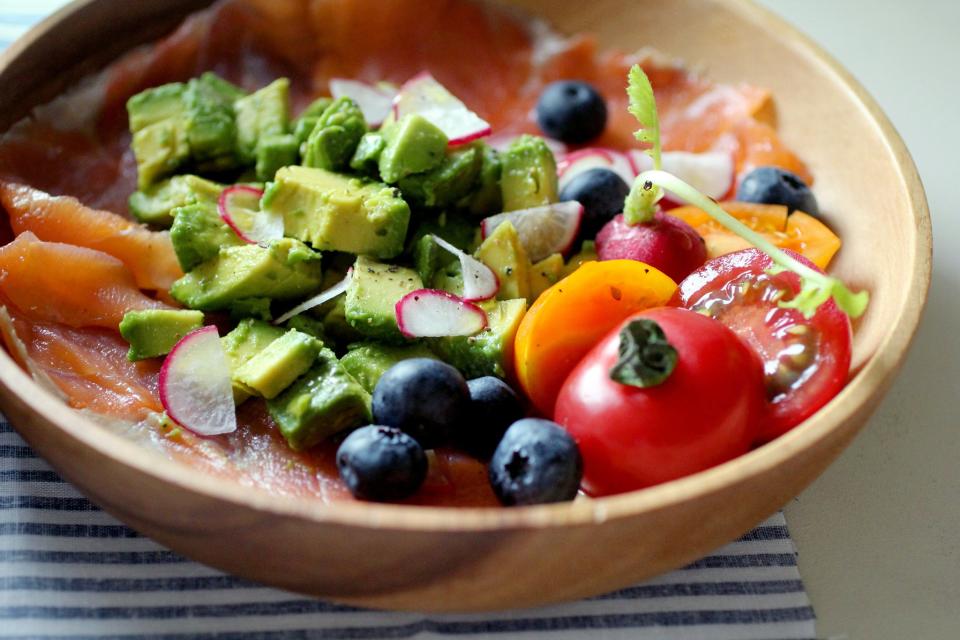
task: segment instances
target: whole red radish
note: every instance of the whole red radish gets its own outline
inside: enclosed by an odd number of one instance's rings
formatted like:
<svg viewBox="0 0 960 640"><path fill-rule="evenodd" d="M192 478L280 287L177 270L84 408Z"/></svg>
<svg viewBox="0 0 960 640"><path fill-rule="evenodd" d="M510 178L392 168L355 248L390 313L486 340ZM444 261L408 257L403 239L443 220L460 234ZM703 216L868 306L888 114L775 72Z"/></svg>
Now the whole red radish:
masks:
<svg viewBox="0 0 960 640"><path fill-rule="evenodd" d="M658 210L651 221L632 225L628 224L621 213L603 227L596 237L596 250L600 260L628 259L640 261L655 267L678 283L705 262L707 255L705 243L699 234L685 222Z"/></svg>

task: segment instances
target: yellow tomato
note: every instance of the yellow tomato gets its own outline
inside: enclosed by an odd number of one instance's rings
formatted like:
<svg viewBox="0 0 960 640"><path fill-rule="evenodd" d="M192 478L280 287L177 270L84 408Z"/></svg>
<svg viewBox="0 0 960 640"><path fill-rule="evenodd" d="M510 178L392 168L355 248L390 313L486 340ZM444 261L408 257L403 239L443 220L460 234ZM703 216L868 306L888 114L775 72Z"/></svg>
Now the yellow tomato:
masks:
<svg viewBox="0 0 960 640"><path fill-rule="evenodd" d="M842 244L839 237L817 219L801 211L796 211L788 217L786 206L738 202L724 202L719 205L726 211L754 230L762 234L779 247L802 254L824 270ZM667 213L688 222L704 239L707 247L708 259L752 246L745 240L725 229L697 207L686 206L671 210Z"/></svg>
<svg viewBox="0 0 960 640"><path fill-rule="evenodd" d="M541 414L551 417L559 390L569 373L596 343L623 320L641 310L666 305L677 286L670 278L651 266L631 259L585 263L573 273L548 289L537 299L521 322L515 338L515 367L518 381L530 400Z"/></svg>

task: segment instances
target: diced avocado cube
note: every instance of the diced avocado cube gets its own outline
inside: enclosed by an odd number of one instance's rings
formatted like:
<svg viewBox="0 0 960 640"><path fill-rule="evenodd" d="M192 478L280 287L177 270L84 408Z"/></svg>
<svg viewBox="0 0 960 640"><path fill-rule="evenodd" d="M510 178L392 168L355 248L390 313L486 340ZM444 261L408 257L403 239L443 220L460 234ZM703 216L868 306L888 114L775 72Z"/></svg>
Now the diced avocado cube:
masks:
<svg viewBox="0 0 960 640"><path fill-rule="evenodd" d="M289 79L281 78L249 95L238 99L233 105L236 116L237 138L237 151L241 159L248 164L255 160L260 142L264 137L286 134L289 132Z"/></svg>
<svg viewBox="0 0 960 640"><path fill-rule="evenodd" d="M445 361L459 369L468 379L489 375L506 378L512 375L513 363L513 346L517 329L526 311L526 299L521 299L481 303L481 307L488 313L488 327L476 335L438 338L430 339L430 346Z"/></svg>
<svg viewBox="0 0 960 640"><path fill-rule="evenodd" d="M298 144L292 134L281 134L262 138L256 152L256 175L259 180L267 181L272 180L279 169L296 163L298 158Z"/></svg>
<svg viewBox="0 0 960 640"><path fill-rule="evenodd" d="M174 220L170 234L173 249L184 272L188 272L201 264L217 257L221 248L235 246L240 246L245 244L233 230L229 228L219 215L214 204L203 202L199 202L174 209Z"/></svg>
<svg viewBox="0 0 960 640"><path fill-rule="evenodd" d="M138 173L138 189L145 189L161 178L171 174L190 158L190 148L187 134L184 124L178 119L171 118L148 125L133 134L131 145L137 163Z"/></svg>
<svg viewBox="0 0 960 640"><path fill-rule="evenodd" d="M312 102L297 118L294 122L292 128L292 132L299 144L305 143L323 112L331 105L334 99L327 97L321 97Z"/></svg>
<svg viewBox="0 0 960 640"><path fill-rule="evenodd" d="M323 316L325 343L332 348L335 346L340 354L346 345L362 340L366 337L350 325L346 318L345 303L345 296L341 295L335 299L331 308ZM335 345L329 345L332 340Z"/></svg>
<svg viewBox="0 0 960 640"><path fill-rule="evenodd" d="M443 131L418 114L409 114L397 122L384 127L381 132L387 142L379 158L379 171L382 180L389 184L395 184L404 177L429 171L439 166L445 158L448 140Z"/></svg>
<svg viewBox="0 0 960 640"><path fill-rule="evenodd" d="M390 259L402 252L410 216L410 208L394 189L383 184L312 168L297 166L289 166L278 170L274 181L267 189L261 201L262 209L281 214L284 218L286 234L309 243L318 250L327 250L369 255L382 259Z"/></svg>
<svg viewBox="0 0 960 640"><path fill-rule="evenodd" d="M351 344L347 352L340 361L343 366L368 392L372 394L377 382L386 370L403 360L413 358L438 358L425 345L418 343L401 346L391 346L369 341Z"/></svg>
<svg viewBox="0 0 960 640"><path fill-rule="evenodd" d="M271 304L271 299L264 297L253 297L237 300L231 303L229 311L231 319L238 321L249 318L269 321L272 319Z"/></svg>
<svg viewBox="0 0 960 640"><path fill-rule="evenodd" d="M299 314L286 322L284 326L289 329L293 329L323 341L325 337L325 331L323 322L305 314Z"/></svg>
<svg viewBox="0 0 960 640"><path fill-rule="evenodd" d="M211 73L206 73L197 78L191 79L187 84L183 97L185 108L185 129L192 159L203 170L224 170L238 166L237 143L237 127L233 105L236 100L242 96L242 92L231 84Z"/></svg>
<svg viewBox="0 0 960 640"><path fill-rule="evenodd" d="M201 264L173 283L170 292L175 299L190 308L204 310L227 309L235 301L253 297L268 297L274 299L291 299L305 296L314 292L320 287L322 277L319 254L300 242L289 237L272 242L267 248L253 243L223 248L216 257Z"/></svg>
<svg viewBox="0 0 960 640"><path fill-rule="evenodd" d="M433 275L440 269L459 262L455 255L441 248L429 235L437 235L468 254L476 248L479 231L478 225L461 214L453 212L442 212L435 218L425 220L418 226L411 239L413 263L424 283L433 286Z"/></svg>
<svg viewBox="0 0 960 640"><path fill-rule="evenodd" d="M378 175L379 167L378 165L380 156L386 146L386 142L381 134L377 132L367 132L361 139L353 156L350 161L350 168L364 175L374 177Z"/></svg>
<svg viewBox="0 0 960 640"><path fill-rule="evenodd" d="M322 347L322 343L314 337L291 328L234 371L234 379L248 390L259 396L270 399L275 397L290 385L301 375L311 368Z"/></svg>
<svg viewBox="0 0 960 640"><path fill-rule="evenodd" d="M552 151L543 139L536 136L524 135L517 138L500 156L502 167L500 184L504 211L508 211L524 209L556 202L558 195L558 180L556 163Z"/></svg>
<svg viewBox="0 0 960 640"><path fill-rule="evenodd" d="M131 214L140 222L168 228L173 222L173 209L199 202L215 204L224 186L191 174L174 176L158 183L144 190L134 192L129 198L128 203Z"/></svg>
<svg viewBox="0 0 960 640"><path fill-rule="evenodd" d="M564 265L562 254L555 253L532 265L530 271L530 301L534 300L540 296L543 292L557 282L562 276Z"/></svg>
<svg viewBox="0 0 960 640"><path fill-rule="evenodd" d="M492 215L502 211L503 207L500 182L502 167L499 154L496 150L489 146L478 142L482 150L481 167L472 191L458 202L459 207L479 215Z"/></svg>
<svg viewBox="0 0 960 640"><path fill-rule="evenodd" d="M163 85L148 89L133 96L127 101L126 106L128 113L130 133L136 133L149 126L170 119L177 120L181 118L184 112L183 94L186 88L185 84L177 82Z"/></svg>
<svg viewBox="0 0 960 640"><path fill-rule="evenodd" d="M253 358L286 333L283 329L259 320L248 319L240 321L233 330L220 339L229 364L233 386L234 402L238 405L251 396L250 390L237 380L236 373Z"/></svg>
<svg viewBox="0 0 960 640"><path fill-rule="evenodd" d="M453 261L437 271L434 275L430 284L430 288L446 291L457 296L462 296L464 287L462 269L459 261Z"/></svg>
<svg viewBox="0 0 960 640"><path fill-rule="evenodd" d="M367 337L394 342L405 341L397 325L395 305L404 295L423 287L422 280L414 270L399 266L380 263L364 256L358 256L344 299L346 321L355 329Z"/></svg>
<svg viewBox="0 0 960 640"><path fill-rule="evenodd" d="M531 263L516 231L512 224L508 221L500 224L494 230L483 242L474 255L495 272L500 282L500 288L497 294L497 300L504 300L522 298L527 299L530 295L530 271Z"/></svg>
<svg viewBox="0 0 960 640"><path fill-rule="evenodd" d="M595 261L598 259L595 246L595 241L587 240L582 243L580 251L569 259L561 273L561 277L565 277L575 271L584 263Z"/></svg>
<svg viewBox="0 0 960 640"><path fill-rule="evenodd" d="M401 179L398 184L402 194L409 201L428 207L443 207L453 204L466 195L474 184L479 174L483 160L481 149L473 145L467 145L448 152L439 166L428 172L411 175Z"/></svg>
<svg viewBox="0 0 960 640"><path fill-rule="evenodd" d="M342 97L333 101L319 118L304 145L303 164L308 167L330 170L346 169L362 137L367 131L367 126L362 112L357 104L349 97Z"/></svg>
<svg viewBox="0 0 960 640"><path fill-rule="evenodd" d="M331 350L325 348L320 351L314 366L277 397L267 401L268 412L291 448L296 451L309 449L336 433L361 426L371 421L370 406L370 395L344 368Z"/></svg>
<svg viewBox="0 0 960 640"><path fill-rule="evenodd" d="M127 355L128 360L133 361L166 355L182 337L203 325L204 316L202 312L189 310L170 310L148 309L150 310L130 311L125 314L119 325L120 334L130 345Z"/></svg>

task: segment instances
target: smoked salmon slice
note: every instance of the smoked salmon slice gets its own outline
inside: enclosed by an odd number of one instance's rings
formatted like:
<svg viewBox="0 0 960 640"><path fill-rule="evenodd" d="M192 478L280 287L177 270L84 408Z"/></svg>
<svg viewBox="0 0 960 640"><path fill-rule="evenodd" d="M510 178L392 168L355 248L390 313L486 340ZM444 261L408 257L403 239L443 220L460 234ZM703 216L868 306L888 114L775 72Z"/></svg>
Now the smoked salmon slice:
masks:
<svg viewBox="0 0 960 640"><path fill-rule="evenodd" d="M0 248L0 294L25 316L41 322L54 322L73 327L100 327L116 330L125 313L131 310L174 308L141 293L127 267L120 260L100 251L68 244L42 241L31 232L24 232L10 243Z"/></svg>
<svg viewBox="0 0 960 640"><path fill-rule="evenodd" d="M143 289L166 291L174 281L183 275L172 246L169 232L153 231L111 212L93 209L82 205L77 199L67 196L53 196L25 185L0 182L0 204L6 209L14 233L32 232L40 240L65 243L97 250L117 258L129 268L138 286Z"/></svg>

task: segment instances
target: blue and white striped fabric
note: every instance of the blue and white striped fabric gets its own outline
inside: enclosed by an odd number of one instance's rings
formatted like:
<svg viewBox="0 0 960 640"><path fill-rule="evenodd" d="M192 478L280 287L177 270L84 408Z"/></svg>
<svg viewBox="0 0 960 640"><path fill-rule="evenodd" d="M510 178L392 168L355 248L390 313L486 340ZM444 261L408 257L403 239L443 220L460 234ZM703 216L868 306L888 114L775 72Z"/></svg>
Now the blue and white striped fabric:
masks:
<svg viewBox="0 0 960 640"><path fill-rule="evenodd" d="M0 638L256 639L465 637L509 639L566 638L688 640L797 640L814 638L814 614L798 573L795 550L781 514L777 514L743 538L686 568L622 591L576 603L532 610L485 614L429 616L370 611L312 600L235 578L186 559L137 534L98 509L48 467L0 416ZM0 50L7 46L44 15L62 5L64 0L0 0Z"/></svg>

